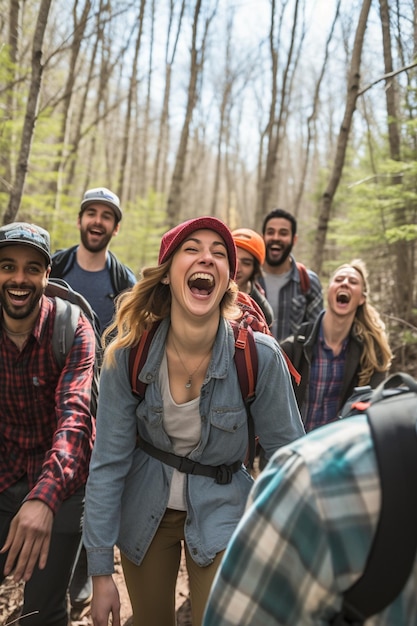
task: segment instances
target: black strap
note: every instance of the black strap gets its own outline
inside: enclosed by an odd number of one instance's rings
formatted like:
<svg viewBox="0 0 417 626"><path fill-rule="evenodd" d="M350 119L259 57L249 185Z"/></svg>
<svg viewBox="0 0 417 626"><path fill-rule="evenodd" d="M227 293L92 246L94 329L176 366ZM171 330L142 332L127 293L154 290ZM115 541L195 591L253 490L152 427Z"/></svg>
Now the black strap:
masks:
<svg viewBox="0 0 417 626"><path fill-rule="evenodd" d="M114 296L116 296L125 290L131 287L130 278L127 266L125 265L109 250L108 252L110 260L110 276L113 288L114 288L115 292Z"/></svg>
<svg viewBox="0 0 417 626"><path fill-rule="evenodd" d="M232 475L238 471L242 465L241 461L237 461L231 465L225 465L215 466L205 465L186 457L179 456L159 449L138 437L137 446L151 456L183 473L199 475L213 478L219 484L229 484L232 480Z"/></svg>
<svg viewBox="0 0 417 626"><path fill-rule="evenodd" d="M369 407L367 413L373 438L381 485L381 511L375 536L363 575L354 585L345 592L342 611L332 623L334 626L359 625L372 615L379 613L392 603L407 582L415 559L417 547L417 491L416 487L417 465L417 439L416 430L417 408L417 398L415 393L411 392L390 397Z"/></svg>

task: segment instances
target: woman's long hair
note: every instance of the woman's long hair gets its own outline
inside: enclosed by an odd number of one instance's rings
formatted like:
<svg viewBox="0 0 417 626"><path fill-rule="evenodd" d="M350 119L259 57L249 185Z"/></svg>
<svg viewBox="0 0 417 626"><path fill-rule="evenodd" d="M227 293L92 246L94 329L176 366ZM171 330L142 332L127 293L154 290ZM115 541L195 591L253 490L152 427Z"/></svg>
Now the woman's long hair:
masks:
<svg viewBox="0 0 417 626"><path fill-rule="evenodd" d="M342 269L347 268L352 268L359 273L362 278L363 286L363 294L365 297L365 302L357 308L353 325L353 330L355 334L363 343L363 349L360 361L360 369L358 383L361 386L369 384L372 376L375 371L381 372L388 371L392 361L392 354L385 329L385 325L375 307L369 303L369 290L368 273L364 262L360 259L354 259L350 263L342 265L335 271L333 275Z"/></svg>
<svg viewBox="0 0 417 626"><path fill-rule="evenodd" d="M172 257L167 261L159 266L144 268L142 272L142 277L131 289L120 294L116 300L116 308L114 321L103 333L102 342L105 349L105 359L107 364L114 364L114 354L117 349L132 347L138 343L144 331L150 328L154 322L164 319L170 315L171 305L171 292L169 286L161 282L166 275L171 265ZM235 304L237 296L238 288L235 281L231 280L220 304L220 312L222 316L231 319L237 318L241 312Z"/></svg>

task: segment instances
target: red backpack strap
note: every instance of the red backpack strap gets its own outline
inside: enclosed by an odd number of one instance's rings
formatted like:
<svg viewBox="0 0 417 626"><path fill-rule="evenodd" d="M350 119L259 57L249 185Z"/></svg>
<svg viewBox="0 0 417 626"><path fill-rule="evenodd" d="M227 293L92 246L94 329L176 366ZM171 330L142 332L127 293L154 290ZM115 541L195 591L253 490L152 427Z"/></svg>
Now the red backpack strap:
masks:
<svg viewBox="0 0 417 626"><path fill-rule="evenodd" d="M231 321L232 326L235 338L235 353L234 357L237 370L240 388L241 388L242 396L245 400L254 396L258 370L258 357L252 328L249 326L244 327L237 322Z"/></svg>
<svg viewBox="0 0 417 626"><path fill-rule="evenodd" d="M255 428L250 406L255 398L255 392L258 370L258 356L253 331L250 325L245 325L235 321L231 321L232 326L235 338L235 351L234 358L238 376L239 384L247 413L248 431L248 452L245 460L245 464L248 468L252 468L256 452L256 441Z"/></svg>
<svg viewBox="0 0 417 626"><path fill-rule="evenodd" d="M285 360L289 371L291 376L293 377L296 384L299 385L301 380L301 376L300 374L295 367L289 357L283 349L281 349L281 353Z"/></svg>
<svg viewBox="0 0 417 626"><path fill-rule="evenodd" d="M300 262L296 262L296 265L299 272L300 280L301 290L304 295L308 293L310 290L310 277L306 268L305 265Z"/></svg>
<svg viewBox="0 0 417 626"><path fill-rule="evenodd" d="M138 343L131 348L129 356L129 370L132 392L142 400L145 395L147 384L139 380L139 374L145 363L148 355L150 345L160 322L158 321L153 324L150 329L144 331Z"/></svg>

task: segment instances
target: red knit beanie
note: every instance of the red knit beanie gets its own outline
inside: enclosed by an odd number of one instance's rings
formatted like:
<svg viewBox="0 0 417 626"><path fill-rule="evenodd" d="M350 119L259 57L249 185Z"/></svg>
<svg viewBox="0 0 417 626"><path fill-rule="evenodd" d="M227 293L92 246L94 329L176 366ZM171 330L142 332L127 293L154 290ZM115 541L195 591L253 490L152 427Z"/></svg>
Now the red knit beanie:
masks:
<svg viewBox="0 0 417 626"><path fill-rule="evenodd" d="M236 247L230 230L225 223L215 217L207 216L197 218L193 218L178 225L163 235L160 248L158 263L161 264L168 260L187 237L192 233L201 229L208 229L214 231L220 235L224 241L226 246L230 268L230 277L234 279L236 271Z"/></svg>

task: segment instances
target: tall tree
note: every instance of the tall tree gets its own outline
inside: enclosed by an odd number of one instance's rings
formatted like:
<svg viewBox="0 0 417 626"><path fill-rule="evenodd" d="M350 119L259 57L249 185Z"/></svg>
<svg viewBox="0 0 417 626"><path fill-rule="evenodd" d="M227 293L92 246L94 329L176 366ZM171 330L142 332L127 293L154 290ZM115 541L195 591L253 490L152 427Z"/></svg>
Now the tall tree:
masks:
<svg viewBox="0 0 417 626"><path fill-rule="evenodd" d="M313 268L319 275L322 269L324 250L333 200L340 181L343 169L352 121L357 99L360 83L360 69L364 38L372 0L363 0L355 36L348 79L346 99L344 115L338 136L336 152L334 162L326 189L321 199L315 243Z"/></svg>
<svg viewBox="0 0 417 626"><path fill-rule="evenodd" d="M69 126L71 117L70 112L77 72L77 64L82 41L86 30L87 22L91 7L91 0L86 0L81 10L81 16L78 18L78 0L76 0L72 8L73 30L73 38L71 44L71 52L66 83L64 87L63 106L60 131L57 137L57 156L53 170L56 174L54 182L56 192L56 202L58 203L60 196L59 192L62 188L63 179L64 157L66 146L68 142Z"/></svg>
<svg viewBox="0 0 417 626"><path fill-rule="evenodd" d="M159 122L159 128L154 166L153 183L154 190L165 193L169 138L169 107L171 91L171 81L172 69L176 54L178 43L185 7L185 0L181 2L177 27L174 37L174 41L171 51L171 36L175 13L175 4L174 0L170 0L170 7L167 37L165 51L165 76L163 102ZM161 161L163 161L163 165L161 167Z"/></svg>
<svg viewBox="0 0 417 626"><path fill-rule="evenodd" d="M127 105L122 144L122 154L117 188L117 192L120 198L124 198L124 187L126 172L126 167L129 148L129 140L133 110L133 103L137 93L138 79L137 75L139 54L141 45L141 40L143 29L143 23L146 0L141 0L138 15L138 29L133 59L132 70L128 94Z"/></svg>
<svg viewBox="0 0 417 626"><path fill-rule="evenodd" d="M210 24L215 14L215 10L206 18L201 39L200 46L198 40L199 22L201 14L202 4L202 0L196 0L193 19L191 53L191 58L187 98L186 110L174 167L167 205L167 216L169 226L174 226L178 221L180 217L181 199L182 185L184 176L188 143L193 113L195 108L198 95L198 82L204 66L207 36Z"/></svg>
<svg viewBox="0 0 417 626"><path fill-rule="evenodd" d="M6 224L14 221L19 209L27 173L29 159L37 115L40 89L41 88L43 68L42 59L42 49L45 31L51 4L51 0L41 0L33 38L32 51L32 58L31 77L25 117L21 140L19 155L12 189L10 194L7 208L3 218L3 223Z"/></svg>
<svg viewBox="0 0 417 626"><path fill-rule="evenodd" d="M414 242L400 240L395 243L396 270L394 284L394 300L396 304L396 312L398 316L406 320L411 320L413 303L413 295L414 273L413 269L414 253ZM397 77L387 78L385 91L388 123L388 134L390 157L393 161L399 161L401 154L401 140L398 117L398 102ZM382 31L384 66L386 76L393 73L392 45L389 6L387 0L379 0ZM409 222L405 205L397 206L394 223L398 228ZM392 177L392 185L402 185L402 175L397 174Z"/></svg>
<svg viewBox="0 0 417 626"><path fill-rule="evenodd" d="M312 111L307 120L307 139L304 159L301 168L301 173L298 192L297 193L294 206L294 214L296 218L298 215L306 184L310 153L310 150L314 135L314 131L317 115L319 108L319 102L320 90L324 77L330 53L330 44L333 38L335 27L339 16L341 0L338 0L334 18L326 42L324 59L315 87L313 100Z"/></svg>
<svg viewBox="0 0 417 626"><path fill-rule="evenodd" d="M17 63L18 53L19 31L18 27L20 10L20 0L10 0L9 9L8 49L9 60L7 72L8 78L6 90L7 94L6 99L6 107L5 112L10 130L3 142L0 157L1 166L4 172L3 176L0 179L0 188L4 187L7 192L11 188L12 172L14 138L12 129L16 102L15 91L15 87L17 75Z"/></svg>
<svg viewBox="0 0 417 626"><path fill-rule="evenodd" d="M275 26L276 14L276 0L271 0L271 18L269 36L269 42L272 68L271 73L271 101L267 126L264 132L267 142L265 165L261 180L259 182L259 197L257 211L259 217L271 209L275 203L274 195L277 164L281 142L285 127L291 90L291 84L298 58L297 49L297 32L299 28L299 14L300 4L299 0L295 0L290 36L289 47L282 71L282 80L279 84L280 71L279 57L283 52L282 39L281 39L284 26L284 18L287 2L282 2L282 10L279 17L277 35Z"/></svg>

